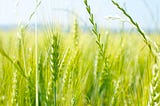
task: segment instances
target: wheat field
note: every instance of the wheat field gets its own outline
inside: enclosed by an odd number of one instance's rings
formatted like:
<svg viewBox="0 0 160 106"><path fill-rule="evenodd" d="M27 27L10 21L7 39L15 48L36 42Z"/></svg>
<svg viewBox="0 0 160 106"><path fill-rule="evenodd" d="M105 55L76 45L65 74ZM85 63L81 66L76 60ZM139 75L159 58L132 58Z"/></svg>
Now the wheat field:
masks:
<svg viewBox="0 0 160 106"><path fill-rule="evenodd" d="M160 37L158 34L152 34L149 36L144 33L139 26L132 18L119 4L112 0L113 4L126 16L137 30L137 32L127 32L123 31L117 33L110 30L100 30L94 18L94 12L87 1L88 0L84 0L84 4L86 7L86 11L89 15L89 21L92 26L89 31L83 31L79 25L77 20L75 19L70 31L66 32L58 28L50 26L42 30L38 31L38 41L35 43L35 35L34 31L21 28L17 31L13 30L8 32L0 31L0 106L148 106L160 106L160 45L159 47Z"/></svg>

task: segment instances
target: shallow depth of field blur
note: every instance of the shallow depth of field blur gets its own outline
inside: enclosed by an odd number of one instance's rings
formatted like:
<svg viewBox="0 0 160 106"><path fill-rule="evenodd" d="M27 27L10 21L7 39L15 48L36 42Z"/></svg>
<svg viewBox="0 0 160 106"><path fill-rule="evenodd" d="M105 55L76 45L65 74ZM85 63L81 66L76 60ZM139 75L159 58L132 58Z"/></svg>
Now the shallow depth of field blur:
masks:
<svg viewBox="0 0 160 106"><path fill-rule="evenodd" d="M119 5L125 9L138 24L148 37L154 42L151 46L155 49L154 46L157 45L156 51L157 55L155 56L148 45L132 23L130 23L128 18L109 0L88 0L88 4L94 16L94 20L97 24L97 30L100 34L100 46L98 40L98 39L94 33L92 24L89 19L85 4L83 0L57 0L46 0L38 1L30 0L5 0L0 5L0 106L33 106L37 105L36 101L38 100L38 105L41 106L119 106L160 106L160 57L160 43L160 8L158 0L152 1L147 0L133 1L114 0L119 3Z"/></svg>

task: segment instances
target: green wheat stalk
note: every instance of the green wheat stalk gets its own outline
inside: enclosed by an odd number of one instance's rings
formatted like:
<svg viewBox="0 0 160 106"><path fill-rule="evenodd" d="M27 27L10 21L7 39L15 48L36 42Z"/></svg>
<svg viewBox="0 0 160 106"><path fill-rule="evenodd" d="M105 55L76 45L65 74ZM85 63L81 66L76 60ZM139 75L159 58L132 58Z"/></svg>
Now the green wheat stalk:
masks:
<svg viewBox="0 0 160 106"><path fill-rule="evenodd" d="M52 83L54 95L54 106L56 106L56 91L57 87L56 89L56 83L58 78L59 66L59 45L60 47L59 35L57 34L53 34L52 38L51 47L50 62L51 69Z"/></svg>
<svg viewBox="0 0 160 106"><path fill-rule="evenodd" d="M100 96L101 94L101 105L105 105L103 104L107 105L110 100L109 101L109 97L107 102L106 103L104 99L105 97L103 96L109 95L109 94L108 90L109 92L111 85L111 77L110 68L109 64L108 57L105 56L105 52L103 43L101 41L101 35L98 30L96 22L95 23L93 12L92 14L91 9L89 5L88 6L88 1L86 0L84 0L85 6L86 4L86 9L89 15L89 20L92 25L92 31L93 33L96 37L96 43L98 47L99 51L98 49L98 55L101 56L99 57L103 59L104 63L104 68L101 73L100 77L99 92ZM104 92L105 90L105 94Z"/></svg>
<svg viewBox="0 0 160 106"><path fill-rule="evenodd" d="M130 22L135 26L137 30L140 34L143 37L144 41L149 48L154 58L154 62L155 62L153 66L152 73L152 79L150 87L150 99L148 103L149 106L158 106L156 105L160 104L159 99L160 101L159 96L160 98L160 92L156 89L158 89L158 86L157 86L159 83L160 75L159 77L160 69L160 49L156 43L156 42L153 41L147 36L145 34L139 26L138 23L135 22L132 18L118 3L113 0L112 1L112 3L121 11L122 11L125 16L129 18Z"/></svg>

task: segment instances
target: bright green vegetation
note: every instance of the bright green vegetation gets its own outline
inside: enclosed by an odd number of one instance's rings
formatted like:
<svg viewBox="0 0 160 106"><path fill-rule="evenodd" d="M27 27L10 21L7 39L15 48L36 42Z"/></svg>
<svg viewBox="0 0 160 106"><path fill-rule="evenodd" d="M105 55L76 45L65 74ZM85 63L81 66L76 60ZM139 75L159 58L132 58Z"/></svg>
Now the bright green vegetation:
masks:
<svg viewBox="0 0 160 106"><path fill-rule="evenodd" d="M67 33L60 30L49 27L42 32L42 29L38 34L38 42L34 33L31 31L27 31L29 25L19 26L19 30L16 32L0 32L0 106L39 106L64 106L135 106L160 106L160 49L159 44L160 40L160 36L152 34L151 36L147 36L132 18L119 4L112 0L112 2L115 6L120 11L128 18L130 22L138 32L130 33L124 32L118 33L114 33L111 31L102 31L97 25L94 18L94 12L92 13L92 9L87 1L88 0L84 0L84 4L86 7L86 11L89 16L89 21L91 25L91 29L92 33L81 31L77 21L75 18L72 31ZM37 3L35 11L31 15L29 20L33 17L41 2ZM37 51L37 46L38 48L38 54Z"/></svg>
<svg viewBox="0 0 160 106"><path fill-rule="evenodd" d="M68 33L58 32L59 37L55 32L44 33L40 33L39 38L39 48L38 52L39 56L38 62L39 70L39 102L42 106L46 104L48 105L53 104L54 98L54 84L56 84L56 97L57 105L64 106L79 105L77 106L90 105L100 105L104 104L121 105L138 105L147 105L149 100L150 86L151 81L152 77L152 67L154 63L154 59L146 45L138 35L129 33L119 34L108 33L106 34L102 32L102 41L104 45L105 51L105 55L107 56L109 65L109 69L111 76L111 80L110 84L103 88L98 85L104 80L98 80L98 79L102 73L102 69L106 66L100 61L98 61L96 38L91 34L87 33L83 33L79 31L81 29L76 29L77 36L76 38L73 32ZM0 105L17 105L15 104L24 105L35 105L35 73L34 38L31 33L25 33L24 44L21 49L19 44L19 40L14 32L12 33L0 33L1 43L1 53L5 51L6 55L12 60L10 61L4 55L0 55ZM54 45L50 45L53 43L50 36L55 36L53 40L57 41L56 36L58 37L59 41ZM55 57L51 58L51 56L54 52L50 48L58 49ZM101 89L105 89L110 88L109 92L105 95ZM158 42L159 36L154 36L154 35L150 37ZM51 61L55 63L57 61L51 68ZM106 96L105 98L102 96Z"/></svg>

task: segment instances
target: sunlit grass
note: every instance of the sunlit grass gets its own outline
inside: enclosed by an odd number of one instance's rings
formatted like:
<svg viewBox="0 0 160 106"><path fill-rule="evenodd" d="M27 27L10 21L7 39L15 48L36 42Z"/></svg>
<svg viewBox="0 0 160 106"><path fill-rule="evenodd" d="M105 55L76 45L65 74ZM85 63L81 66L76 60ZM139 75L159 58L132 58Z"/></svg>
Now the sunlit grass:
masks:
<svg viewBox="0 0 160 106"><path fill-rule="evenodd" d="M109 95L114 100L113 104L118 105L125 105L123 104L131 105L135 104L144 105L148 104L150 84L152 74L151 70L154 63L154 60L145 44L139 36L135 33L130 34L126 33L123 35L119 33L110 33L106 41L106 36L102 36L102 42L104 42L104 47L108 56L108 59L110 63L110 69L112 76L113 81L111 81L113 88ZM99 101L97 101L98 95L98 89L95 85L96 80L94 72L97 53L97 48L94 36L89 33L79 32L78 51L75 49L74 42L74 36L72 32L68 33L58 32L60 36L59 60L59 64L63 63L62 64L58 74L57 81L57 105L65 106L76 105L80 106L85 105L100 105ZM27 69L25 73L27 79L17 70L13 63L10 62L4 55L0 55L0 105L17 105L35 105L35 86L29 87L33 84L31 83L35 84L35 72L34 39L32 32L27 32L24 40L26 64ZM41 32L39 35L39 58L39 63L41 67L40 84L39 97L39 103L42 105L46 104L48 105L53 103L54 97L53 98L54 93L50 88L50 86L52 90L52 84L50 68L50 40L45 33ZM12 59L16 65L18 61L22 69L24 68L23 63L23 59L21 60L19 56L18 45L18 39L15 32L1 32L0 37L1 42L1 46L7 55ZM158 42L159 36L153 35L150 37ZM99 71L101 74L101 69L104 67L103 64L99 63ZM105 103L105 100L102 101Z"/></svg>

